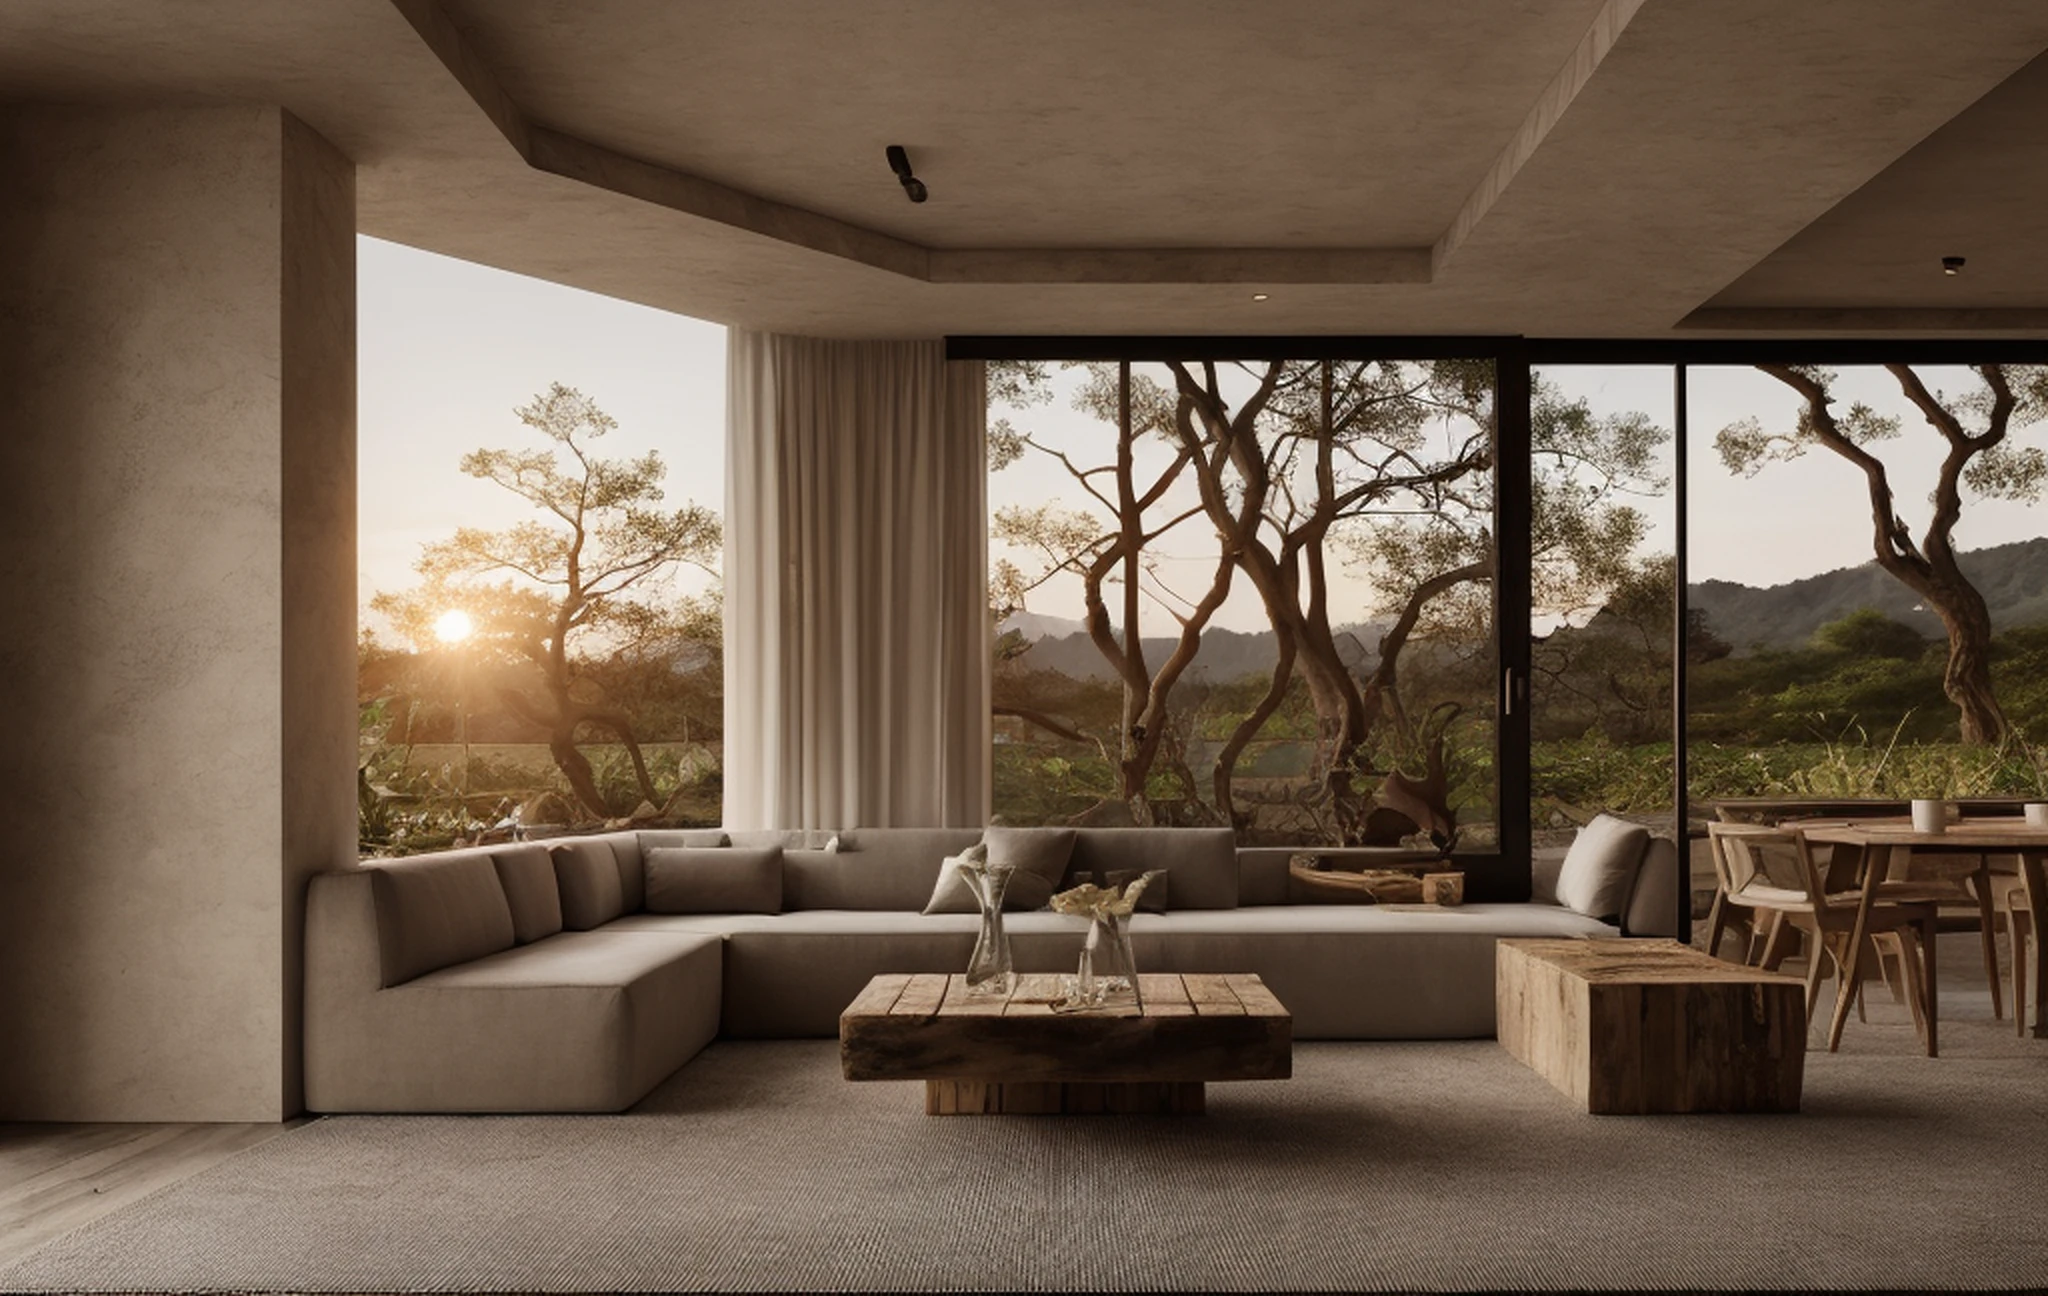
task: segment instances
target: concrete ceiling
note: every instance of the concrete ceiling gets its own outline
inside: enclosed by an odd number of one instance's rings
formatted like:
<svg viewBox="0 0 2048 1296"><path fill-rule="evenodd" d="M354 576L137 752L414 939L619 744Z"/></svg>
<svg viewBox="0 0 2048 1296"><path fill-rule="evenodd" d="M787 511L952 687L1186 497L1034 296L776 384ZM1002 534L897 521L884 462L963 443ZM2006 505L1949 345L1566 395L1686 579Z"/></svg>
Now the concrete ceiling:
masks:
<svg viewBox="0 0 2048 1296"><path fill-rule="evenodd" d="M1498 333L1641 337L1748 331L2048 334L2048 268L2034 254L2047 187L2048 5L2026 0L1474 0L1451 7L1400 0L1126 0L885 0L688 0L211 0L8 0L0 6L0 99L84 102L237 99L284 103L355 159L364 232L742 327L843 336L928 336L950 333ZM884 144L905 143L933 199L910 205L881 159ZM1940 276L1943 254L1969 256L1963 277Z"/></svg>

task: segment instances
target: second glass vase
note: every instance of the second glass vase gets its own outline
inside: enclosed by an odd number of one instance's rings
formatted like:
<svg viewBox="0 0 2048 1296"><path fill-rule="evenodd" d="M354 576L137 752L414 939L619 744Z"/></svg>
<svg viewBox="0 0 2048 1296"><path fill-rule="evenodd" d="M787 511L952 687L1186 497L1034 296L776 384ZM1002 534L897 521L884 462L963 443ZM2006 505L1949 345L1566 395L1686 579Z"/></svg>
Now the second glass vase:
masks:
<svg viewBox="0 0 2048 1296"><path fill-rule="evenodd" d="M1074 998L1084 1005L1100 1005L1128 994L1139 1009L1143 1009L1142 997L1126 924L1121 916L1103 911L1091 915L1089 928L1080 953Z"/></svg>

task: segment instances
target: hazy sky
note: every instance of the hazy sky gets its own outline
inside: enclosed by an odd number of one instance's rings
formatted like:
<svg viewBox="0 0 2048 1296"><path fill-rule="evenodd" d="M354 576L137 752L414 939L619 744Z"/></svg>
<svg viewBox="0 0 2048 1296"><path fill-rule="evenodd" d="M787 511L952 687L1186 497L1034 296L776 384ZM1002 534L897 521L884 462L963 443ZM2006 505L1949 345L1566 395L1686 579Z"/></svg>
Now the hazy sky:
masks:
<svg viewBox="0 0 2048 1296"><path fill-rule="evenodd" d="M457 467L464 453L482 447L541 448L546 441L520 423L512 412L557 381L579 389L620 424L597 445L604 457L621 458L659 449L669 468L665 502L673 508L692 500L723 511L725 328L706 322L359 236L359 592L363 604L375 592L414 584L413 564L423 543L448 536L458 525L501 527L534 517L533 508L496 486L464 476ZM706 578L687 568L677 587L701 588Z"/></svg>
<svg viewBox="0 0 2048 1296"><path fill-rule="evenodd" d="M1689 421L1690 577L1768 586L1871 560L1870 521L1862 474L1829 452L1815 449L1796 462L1770 464L1754 477L1737 477L1722 464L1713 442L1720 429L1753 414L1769 429L1790 429L1800 404L1789 388L1750 367L1693 367L1688 372ZM1870 447L1888 466L1899 506L1918 536L1931 511L1927 501L1945 445L1882 369L1843 370L1835 387L1840 408L1857 399L1903 420L1899 437ZM1673 374L1668 366L1605 367L1549 366L1541 374L1601 415L1640 410L1668 429L1675 428ZM2038 537L2048 531L2045 506L1969 498L1957 532L1960 548L1971 549ZM990 478L991 507L1036 506L1049 499L1084 502L1064 468L1045 456L1030 456ZM1078 377L1062 374L1056 380L1062 391L1052 404L1003 414L1049 443L1079 454L1106 434L1090 416L1070 408ZM1197 520L1175 533L1187 537L1161 568L1189 593L1204 587L1212 558L1197 557L1213 541ZM1669 495L1634 500L1650 524L1642 552L1671 552L1677 536L1673 498ZM1372 615L1370 590L1361 573L1339 569L1331 579L1338 620L1363 620ZM1078 578L1058 578L1028 602L1031 611L1074 618L1081 610ZM1252 591L1235 587L1213 624L1237 630L1257 630L1266 623ZM1928 367L1919 370L1930 387L1957 395L1982 385L1965 369ZM1174 625L1159 602L1147 607L1146 633L1171 633ZM992 551L1026 565L1029 556L992 542ZM2048 442L2048 432L2038 428L2018 438L2024 445ZM1666 446L1665 476L1675 469L1675 448Z"/></svg>
<svg viewBox="0 0 2048 1296"><path fill-rule="evenodd" d="M469 449L540 445L511 412L557 380L580 389L620 422L601 447L612 458L659 450L669 465L668 499L723 508L725 329L721 326L372 239L359 237L360 596L409 586L421 545L462 525L505 526L528 518L533 510L495 486L462 476L457 463ZM1769 427L1789 427L1798 405L1788 389L1751 368L1690 369L1691 575L1766 586L1869 560L1870 527L1860 475L1826 451L1738 480L1721 465L1712 442L1719 428L1753 413ZM1942 445L1882 370L1844 371L1838 393L1905 416L1903 435L1875 448L1892 468L1897 496L1918 531ZM1673 422L1672 372L1666 367L1550 368L1544 374L1602 414L1639 409L1669 427ZM2041 536L2048 525L2041 506L1975 500L1968 504L1958 537L1964 549ZM990 478L990 506L1081 501L1063 469L1034 456ZM1103 445L1108 431L1071 407L1075 378L1066 375L1055 403L1009 417L1079 454ZM1207 541L1199 520L1185 524L1189 541L1161 564L1164 583L1182 593L1200 592L1213 559L1194 556ZM1369 617L1368 590L1357 572L1343 572L1335 582L1340 621ZM1676 532L1668 498L1639 501L1652 525L1646 548L1669 552ZM1214 624L1253 631L1265 624L1254 595L1240 587ZM1080 613L1077 589L1070 581L1032 598L1031 610L1070 618ZM1928 385L1960 393L1973 383L1966 370L1927 369ZM700 588L705 578L690 571L678 578L684 588ZM2022 439L2035 445L2047 438L2038 429Z"/></svg>

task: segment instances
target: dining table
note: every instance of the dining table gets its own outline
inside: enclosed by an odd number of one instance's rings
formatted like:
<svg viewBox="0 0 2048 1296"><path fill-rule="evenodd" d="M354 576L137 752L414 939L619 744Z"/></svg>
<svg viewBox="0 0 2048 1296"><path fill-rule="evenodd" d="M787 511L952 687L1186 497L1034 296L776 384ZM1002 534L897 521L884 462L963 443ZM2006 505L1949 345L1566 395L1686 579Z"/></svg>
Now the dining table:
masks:
<svg viewBox="0 0 2048 1296"><path fill-rule="evenodd" d="M1842 992L1836 997L1829 1035L1829 1050L1837 1048L1858 983L1869 914L1882 881L1903 869L1913 853L2017 857L2027 907L2036 933L2044 932L2044 907L2048 907L2048 883L2044 883L2044 867L2048 867L2048 825L2033 825L2017 815L1961 819L1933 832L1917 830L1908 819L1890 818L1788 823L1811 841L1837 847L1831 873L1845 866L1852 871L1858 898ZM2048 998L2048 958L2037 957L2034 966L2031 1035L2048 1039L2048 1015L2043 1012L2044 998ZM1929 1056L1939 1054L1933 1001L1933 950L1926 951L1930 996L1927 1026ZM1977 878L1979 901L1988 914L1987 869L1980 865Z"/></svg>

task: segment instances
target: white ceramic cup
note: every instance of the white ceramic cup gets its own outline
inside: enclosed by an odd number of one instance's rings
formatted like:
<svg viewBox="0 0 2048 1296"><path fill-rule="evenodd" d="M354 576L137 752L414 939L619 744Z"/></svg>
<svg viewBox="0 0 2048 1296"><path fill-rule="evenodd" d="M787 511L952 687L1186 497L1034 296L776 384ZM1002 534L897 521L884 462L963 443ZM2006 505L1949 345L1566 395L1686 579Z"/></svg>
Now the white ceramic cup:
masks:
<svg viewBox="0 0 2048 1296"><path fill-rule="evenodd" d="M1914 799L1911 803L1911 811L1914 830L1920 833L1944 833L1947 825L1947 804L1941 799Z"/></svg>
<svg viewBox="0 0 2048 1296"><path fill-rule="evenodd" d="M2024 815L2026 823L2031 826L2048 827L2048 803L2039 802L2025 804L2024 809Z"/></svg>

